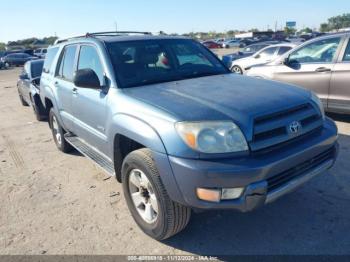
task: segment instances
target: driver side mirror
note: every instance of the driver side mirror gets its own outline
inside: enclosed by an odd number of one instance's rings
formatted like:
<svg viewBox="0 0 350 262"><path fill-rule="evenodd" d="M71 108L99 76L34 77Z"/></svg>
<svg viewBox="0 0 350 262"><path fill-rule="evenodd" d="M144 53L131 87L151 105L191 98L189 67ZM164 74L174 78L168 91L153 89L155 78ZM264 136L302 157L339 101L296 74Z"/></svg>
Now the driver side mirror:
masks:
<svg viewBox="0 0 350 262"><path fill-rule="evenodd" d="M97 75L94 70L90 69L81 69L76 72L74 79L74 85L78 87L85 88L99 89L101 88L101 84L99 79Z"/></svg>
<svg viewBox="0 0 350 262"><path fill-rule="evenodd" d="M282 60L282 64L287 65L291 64L290 63L289 56L286 57Z"/></svg>
<svg viewBox="0 0 350 262"><path fill-rule="evenodd" d="M261 57L260 54L256 54L258 55L254 56L255 59L257 59Z"/></svg>

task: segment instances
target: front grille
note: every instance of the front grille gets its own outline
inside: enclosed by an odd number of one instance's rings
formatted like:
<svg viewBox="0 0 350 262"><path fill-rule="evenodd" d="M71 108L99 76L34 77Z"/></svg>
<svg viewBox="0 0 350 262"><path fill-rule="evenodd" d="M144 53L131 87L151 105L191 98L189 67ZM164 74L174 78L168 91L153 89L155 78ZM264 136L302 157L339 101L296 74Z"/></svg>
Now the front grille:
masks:
<svg viewBox="0 0 350 262"><path fill-rule="evenodd" d="M268 185L268 192L272 191L282 186L292 180L303 175L309 171L324 163L329 160L334 159L336 151L335 147L332 147L332 148L300 164L277 175L267 179Z"/></svg>
<svg viewBox="0 0 350 262"><path fill-rule="evenodd" d="M250 143L251 151L257 151L281 144L287 141L306 134L322 126L323 120L318 110L310 104L304 104L299 106L267 115L258 117L254 119L254 129L252 141ZM301 124L301 128L299 132L295 133L290 132L289 129L290 124L296 121Z"/></svg>

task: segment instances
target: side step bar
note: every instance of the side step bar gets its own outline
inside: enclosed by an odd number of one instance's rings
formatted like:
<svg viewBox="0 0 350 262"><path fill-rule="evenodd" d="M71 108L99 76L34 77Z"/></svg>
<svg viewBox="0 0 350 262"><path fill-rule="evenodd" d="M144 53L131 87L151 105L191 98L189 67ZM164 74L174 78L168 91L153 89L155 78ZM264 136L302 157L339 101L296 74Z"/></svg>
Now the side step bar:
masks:
<svg viewBox="0 0 350 262"><path fill-rule="evenodd" d="M108 158L86 143L83 140L76 136L75 136L68 133L66 134L65 135L65 140L70 144L78 151L85 156L91 160L99 167L109 175L112 176L116 175L115 174L114 165L112 161Z"/></svg>

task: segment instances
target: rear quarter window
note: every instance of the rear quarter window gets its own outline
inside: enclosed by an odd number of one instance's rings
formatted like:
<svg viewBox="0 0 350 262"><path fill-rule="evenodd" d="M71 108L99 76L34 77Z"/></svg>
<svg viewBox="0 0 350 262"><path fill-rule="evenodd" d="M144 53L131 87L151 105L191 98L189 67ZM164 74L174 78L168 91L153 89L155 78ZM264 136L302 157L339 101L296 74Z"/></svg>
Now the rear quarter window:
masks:
<svg viewBox="0 0 350 262"><path fill-rule="evenodd" d="M350 62L350 39L349 41L347 47L344 54L343 61Z"/></svg>
<svg viewBox="0 0 350 262"><path fill-rule="evenodd" d="M48 73L52 72L51 69L53 61L57 54L59 49L58 47L54 47L56 48L51 48L47 50L47 55L46 53L45 61L43 67L43 71L44 73Z"/></svg>

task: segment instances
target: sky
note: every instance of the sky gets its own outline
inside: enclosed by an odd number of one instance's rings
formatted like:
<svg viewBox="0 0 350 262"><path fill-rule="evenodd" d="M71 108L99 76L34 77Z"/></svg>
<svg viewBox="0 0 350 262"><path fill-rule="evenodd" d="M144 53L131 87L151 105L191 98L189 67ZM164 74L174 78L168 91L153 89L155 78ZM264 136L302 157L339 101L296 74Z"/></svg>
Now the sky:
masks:
<svg viewBox="0 0 350 262"><path fill-rule="evenodd" d="M222 32L234 29L243 30L248 30L252 28L258 28L259 30L274 29L277 21L279 29L283 27L286 21L296 21L299 29L304 27L317 28L330 17L350 12L350 0L344 0L221 0L217 1L211 0L99 0L39 0L21 1L20 5L17 1L2 0L0 6L1 13L0 42L4 42L33 37L41 37L50 36L67 37L84 34L88 32L104 31L119 30L131 30L157 32L162 31L169 33L184 33L194 31L213 31Z"/></svg>

